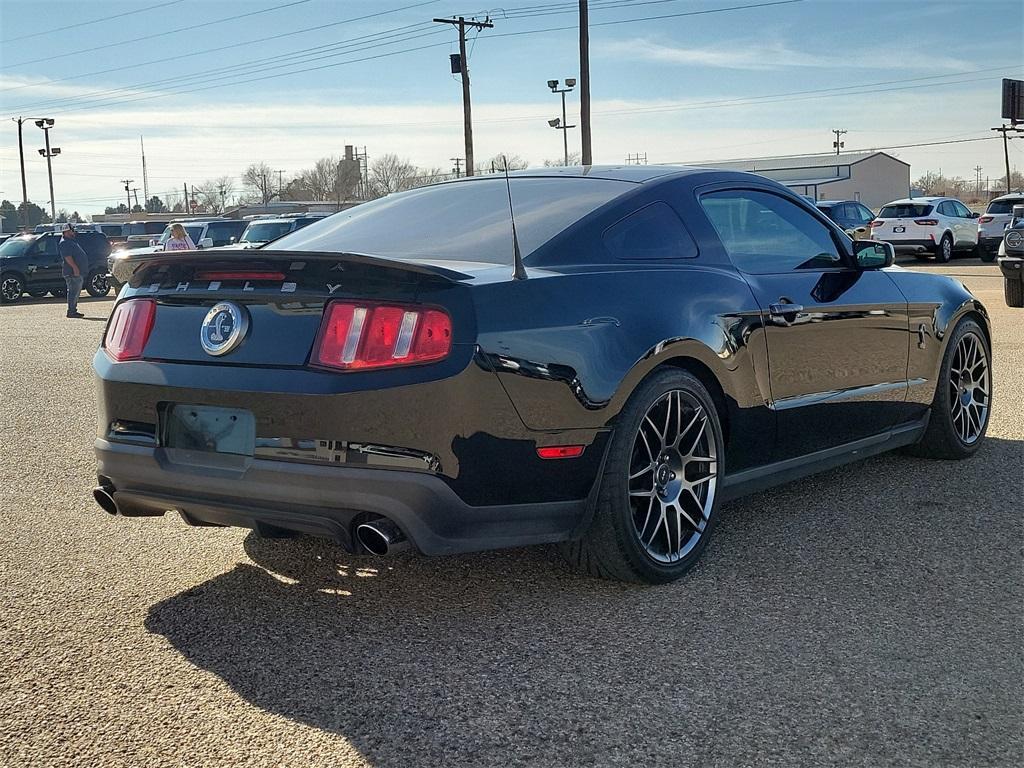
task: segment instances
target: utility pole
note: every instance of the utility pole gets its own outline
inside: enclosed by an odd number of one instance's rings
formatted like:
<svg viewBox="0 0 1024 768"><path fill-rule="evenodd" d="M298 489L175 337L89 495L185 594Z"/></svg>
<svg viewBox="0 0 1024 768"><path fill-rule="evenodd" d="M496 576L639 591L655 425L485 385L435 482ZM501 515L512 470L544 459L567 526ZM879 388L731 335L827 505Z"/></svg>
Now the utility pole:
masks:
<svg viewBox="0 0 1024 768"><path fill-rule="evenodd" d="M140 135L140 142L142 161L143 188L144 194L144 199L147 199L147 205L149 200L148 183L148 179L144 149L143 137Z"/></svg>
<svg viewBox="0 0 1024 768"><path fill-rule="evenodd" d="M22 189L23 193L23 205L20 218L20 223L23 228L27 227L27 206L28 202L25 169L25 165L23 143L23 133L22 129L23 123L27 120L33 120L34 118L17 117L11 119L18 124L18 139Z"/></svg>
<svg viewBox="0 0 1024 768"><path fill-rule="evenodd" d="M462 83L464 114L464 127L466 175L470 176L474 175L474 165L470 89L466 44L466 26L478 29L490 28L494 26L487 16L482 23L473 19L467 21L463 16L451 19L433 18L433 22L451 24L458 28L460 49L459 60L459 66Z"/></svg>
<svg viewBox="0 0 1024 768"><path fill-rule="evenodd" d="M1024 132L1024 127L1017 127L1013 125L1004 125L990 130L997 132L1002 133L1004 149L1004 158L1006 174L1005 180L1006 182L1006 193L1008 194L1012 191L1011 176L1011 171L1008 153L1008 140L1021 137L1017 136L1009 136L1009 132Z"/></svg>
<svg viewBox="0 0 1024 768"><path fill-rule="evenodd" d="M124 189L126 193L127 203L127 209L130 214L131 210L131 189L130 185L135 180L129 179L121 180L121 182L124 186Z"/></svg>
<svg viewBox="0 0 1024 768"><path fill-rule="evenodd" d="M831 131L836 137L832 147L834 147L836 156L839 156L841 149L846 145L839 138L849 132L846 130L831 129L833 130Z"/></svg>
<svg viewBox="0 0 1024 768"><path fill-rule="evenodd" d="M269 201L269 191L268 182L266 174L261 174L261 178L262 182L261 190L263 198L263 203L266 207Z"/></svg>
<svg viewBox="0 0 1024 768"><path fill-rule="evenodd" d="M590 80L589 61L589 15L588 0L579 0L579 9L580 95L581 158L581 165L586 166L592 165L591 122Z"/></svg>
<svg viewBox="0 0 1024 768"><path fill-rule="evenodd" d="M138 188L133 187L131 191L134 196L135 200L135 207L142 207L139 203L138 194L137 196Z"/></svg>
<svg viewBox="0 0 1024 768"><path fill-rule="evenodd" d="M51 210L51 221L55 221L56 217L52 170L52 157L60 154L61 151L59 147L51 148L49 138L49 131L53 126L55 121L50 118L43 118L35 120L35 124L44 131L45 141L45 149L38 150L40 155L46 156L47 162Z"/></svg>
<svg viewBox="0 0 1024 768"><path fill-rule="evenodd" d="M454 157L449 159L455 163L454 170L456 178L461 178L461 164L465 161L460 157Z"/></svg>
<svg viewBox="0 0 1024 768"><path fill-rule="evenodd" d="M219 186L219 190L221 198L221 214L226 208L226 186L222 184Z"/></svg>
<svg viewBox="0 0 1024 768"><path fill-rule="evenodd" d="M283 177L284 169L277 169L276 172L279 177L279 182L278 195L279 201L282 197L283 185Z"/></svg>
<svg viewBox="0 0 1024 768"><path fill-rule="evenodd" d="M183 193L184 195L182 205L182 213L187 214L191 212L191 208L189 204L189 199L187 183L183 182Z"/></svg>
<svg viewBox="0 0 1024 768"><path fill-rule="evenodd" d="M975 170L976 174L976 196L980 197L981 191L981 171L984 169L980 166L976 166L973 170Z"/></svg>

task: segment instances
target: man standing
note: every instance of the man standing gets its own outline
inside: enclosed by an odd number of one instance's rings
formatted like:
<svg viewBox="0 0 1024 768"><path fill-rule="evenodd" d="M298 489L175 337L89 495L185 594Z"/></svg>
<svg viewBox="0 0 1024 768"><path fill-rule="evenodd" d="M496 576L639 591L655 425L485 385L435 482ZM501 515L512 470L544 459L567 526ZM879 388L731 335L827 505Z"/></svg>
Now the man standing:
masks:
<svg viewBox="0 0 1024 768"><path fill-rule="evenodd" d="M77 234L72 224L66 222L62 231L62 238L59 244L59 253L62 259L62 272L67 285L67 318L83 318L83 314L77 311L77 304L83 285L84 276L88 273L89 265L87 255L80 245L75 241Z"/></svg>

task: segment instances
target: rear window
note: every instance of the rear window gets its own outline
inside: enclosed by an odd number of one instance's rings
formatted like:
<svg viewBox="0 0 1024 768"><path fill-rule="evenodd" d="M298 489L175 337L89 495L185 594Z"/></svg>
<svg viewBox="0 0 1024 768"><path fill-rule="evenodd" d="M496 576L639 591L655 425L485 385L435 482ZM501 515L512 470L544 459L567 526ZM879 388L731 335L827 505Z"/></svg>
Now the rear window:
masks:
<svg viewBox="0 0 1024 768"><path fill-rule="evenodd" d="M991 214L1012 214L1013 206L1024 205L1024 197L1019 198L1012 198L1001 200L994 200L989 203L986 213Z"/></svg>
<svg viewBox="0 0 1024 768"><path fill-rule="evenodd" d="M421 188L365 203L299 229L276 241L274 249L301 251L347 252L400 257L427 257L437 260L467 260L503 264L512 263L512 240L508 193L504 177L476 179ZM634 183L592 178L515 177L509 180L521 253L525 257L585 215L635 187Z"/></svg>
<svg viewBox="0 0 1024 768"><path fill-rule="evenodd" d="M889 205L882 208L878 217L883 219L892 218L912 218L925 216L931 214L933 210L933 206L926 204L899 204L895 205Z"/></svg>

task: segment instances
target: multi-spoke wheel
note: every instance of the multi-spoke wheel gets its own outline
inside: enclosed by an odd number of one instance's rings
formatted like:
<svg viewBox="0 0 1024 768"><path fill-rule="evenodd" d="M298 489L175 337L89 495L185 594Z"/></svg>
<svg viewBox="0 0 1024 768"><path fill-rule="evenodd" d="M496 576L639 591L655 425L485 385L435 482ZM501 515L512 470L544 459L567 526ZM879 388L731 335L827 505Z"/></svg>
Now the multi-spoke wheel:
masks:
<svg viewBox="0 0 1024 768"><path fill-rule="evenodd" d="M20 300L24 292L25 287L24 282L20 276L14 273L6 273L0 276L0 301L7 303L12 303Z"/></svg>
<svg viewBox="0 0 1024 768"><path fill-rule="evenodd" d="M629 497L635 533L648 556L660 563L672 563L684 558L696 545L706 528L714 501L717 481L717 445L708 428L708 418L703 406L692 394L684 390L670 390L650 407L641 422L634 440L629 477Z"/></svg>
<svg viewBox="0 0 1024 768"><path fill-rule="evenodd" d="M980 325L974 319L966 318L961 320L949 335L940 372L940 377L932 405L928 428L920 443L910 449L912 453L933 458L961 459L971 456L977 450L986 430L991 410L992 389L990 352L986 336Z"/></svg>
<svg viewBox="0 0 1024 768"><path fill-rule="evenodd" d="M952 421L959 437L964 443L970 445L980 439L983 427L987 420L990 393L988 361L983 339L972 331L962 335L957 344L951 361L949 381Z"/></svg>
<svg viewBox="0 0 1024 768"><path fill-rule="evenodd" d="M96 271L89 274L85 282L84 286L89 295L95 297L107 296L110 291L110 285L106 273L102 271Z"/></svg>
<svg viewBox="0 0 1024 768"><path fill-rule="evenodd" d="M623 408L617 421L600 486L600 494L591 527L580 540L567 543L562 550L571 563L597 576L660 584L680 577L692 566L702 552L714 526L717 493L722 471L722 431L714 402L702 382L686 371L667 369L652 374L635 392Z"/></svg>

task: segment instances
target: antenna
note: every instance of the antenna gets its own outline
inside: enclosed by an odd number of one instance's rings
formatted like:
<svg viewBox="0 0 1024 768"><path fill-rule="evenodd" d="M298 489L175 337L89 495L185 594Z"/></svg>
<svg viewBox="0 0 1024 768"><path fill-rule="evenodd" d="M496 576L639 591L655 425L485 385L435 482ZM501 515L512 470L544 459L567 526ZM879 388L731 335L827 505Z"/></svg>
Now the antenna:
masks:
<svg viewBox="0 0 1024 768"><path fill-rule="evenodd" d="M512 276L514 280L523 280L528 278L523 262L519 245L514 217L514 213L508 169L507 157L502 156L509 206L511 223L514 254L514 264Z"/></svg>

